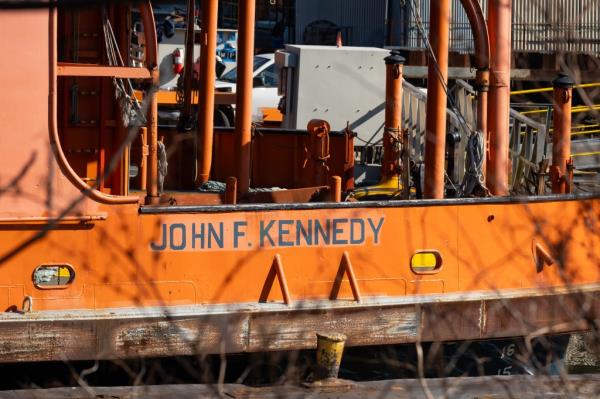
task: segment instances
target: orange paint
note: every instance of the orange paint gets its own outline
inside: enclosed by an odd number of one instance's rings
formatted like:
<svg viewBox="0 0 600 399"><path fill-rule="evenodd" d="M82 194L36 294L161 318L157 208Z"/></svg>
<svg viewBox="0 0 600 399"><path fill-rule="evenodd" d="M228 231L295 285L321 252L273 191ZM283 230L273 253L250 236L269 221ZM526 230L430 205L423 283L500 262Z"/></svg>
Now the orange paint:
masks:
<svg viewBox="0 0 600 399"><path fill-rule="evenodd" d="M0 306L20 308L26 296L32 296L34 313L52 310L93 310L97 319L108 313L99 310L154 306L167 309L181 305L245 304L256 313L268 312L260 303L265 285L270 281L268 300L282 300L297 307L316 299L327 305L348 299L365 302L377 297L383 301L420 295L501 293L523 289L560 288L600 283L598 263L600 198L575 199L562 197L541 200L523 199L517 203L499 199L350 203L333 203L311 198L297 199L292 189L269 194L289 199L286 204L263 204L259 206L177 207L167 202L162 208L139 205L146 192L107 194L93 189L72 166L76 157L64 154L57 118L66 123L68 113L56 103L68 93L67 77L56 77L57 55L55 50L57 22L53 11L40 9L0 13L0 37L10 37L10 32L21 31L20 42L3 41L2 49L23 61L22 68L16 71L9 59L0 59L0 108L1 118L0 135L7 144L0 147ZM287 188L306 189L311 195L329 187L308 188L300 183L304 149L311 137L288 133L257 136L253 143L252 171L244 169L244 186L237 191L245 194L250 177L263 185L291 182ZM339 193L352 188L352 136L348 133L331 137L329 175L321 174L325 185L335 175L335 201L340 200ZM31 277L34 270L43 264L70 264L76 275L71 285L57 289L39 288ZM213 173L226 179L235 174L234 137L216 134L215 152L218 156ZM440 266L429 273L413 273L411 261L418 253L435 253ZM200 204L209 195L186 192L187 204ZM237 203L234 180L230 179L227 203ZM31 51L31 45L50 42L50 46ZM238 129L237 144L249 145ZM419 297L423 302L434 301L434 297ZM121 169L121 180L130 171ZM539 270L540 255L546 264ZM156 184L148 175L148 186ZM91 128L81 132L98 133Z"/></svg>
<svg viewBox="0 0 600 399"><path fill-rule="evenodd" d="M493 195L502 196L508 195L509 141L510 95L510 74L512 53L511 49L512 19L512 0L488 0L488 18L491 54L489 99L488 110L489 147L490 151L486 164L487 180L488 187Z"/></svg>
<svg viewBox="0 0 600 399"><path fill-rule="evenodd" d="M201 33L203 39L200 44L201 49L200 62L200 82L199 95L202 100L199 105L198 114L198 133L197 166L196 187L209 180L212 164L213 141L214 135L214 111L215 101L214 97L216 74L215 66L216 62L217 33L218 19L218 0L203 0L201 9L202 11L202 22Z"/></svg>
<svg viewBox="0 0 600 399"><path fill-rule="evenodd" d="M403 65L405 61L398 51L385 58L386 66L386 97L385 124L383 138L383 158L381 172L381 181L385 182L400 175L402 167L407 168L407 165L401 165L400 157L401 157L402 146L408 143L403 143L402 136L402 99Z"/></svg>
<svg viewBox="0 0 600 399"><path fill-rule="evenodd" d="M445 184L446 121L446 110L447 102L446 89L448 80L450 5L450 0L430 0L431 18L429 35L433 54L430 53L427 89L428 93L425 141L425 168L424 197L430 199L444 199Z"/></svg>
<svg viewBox="0 0 600 399"><path fill-rule="evenodd" d="M136 206L104 206L108 220L74 225L60 224L65 227L51 232L45 237L2 264L0 279L4 287L24 287L24 294L34 298L37 310L112 308L140 303L145 306L217 303L257 303L274 257L279 254L284 265L290 296L293 301L329 298L344 252L348 252L362 297L466 292L562 286L561 267L550 267L538 275L532 249L532 240L539 240L556 259L560 238L572 234L566 248L567 258L560 261L572 285L596 282L600 277L598 267L580 267L593 261L589 249L600 243L589 231L583 219L600 211L598 201L557 201L537 204L492 204L475 206L441 205L428 207L320 209L312 210L149 215L139 215ZM72 286L65 290L38 290L31 280L32 270L49 261L72 264L77 276ZM411 258L416 252L436 249L443 260L443 268L434 275L416 275L411 270ZM0 251L4 255L35 232L35 225L24 231L11 231L0 225L3 239ZM545 224L541 234L536 233L536 223ZM558 211L565 216L560 220L551 219Z"/></svg>
<svg viewBox="0 0 600 399"><path fill-rule="evenodd" d="M236 107L236 115L235 154L236 176L238 180L238 189L241 195L247 194L251 185L250 178L251 151L252 141L252 97L253 81L252 77L254 60L255 18L256 5L254 1L248 0L242 0L239 5L238 14L239 31L237 57Z"/></svg>
<svg viewBox="0 0 600 399"><path fill-rule="evenodd" d="M572 189L573 171L573 161L571 155L571 136L572 114L572 102L574 81L567 75L562 74L553 82L554 86L553 105L554 109L553 116L553 138L551 174L552 186L552 192L558 194L564 194L571 193Z"/></svg>
<svg viewBox="0 0 600 399"><path fill-rule="evenodd" d="M278 109L274 108L261 108L262 115L263 119L263 123L278 126L283 122L283 114Z"/></svg>

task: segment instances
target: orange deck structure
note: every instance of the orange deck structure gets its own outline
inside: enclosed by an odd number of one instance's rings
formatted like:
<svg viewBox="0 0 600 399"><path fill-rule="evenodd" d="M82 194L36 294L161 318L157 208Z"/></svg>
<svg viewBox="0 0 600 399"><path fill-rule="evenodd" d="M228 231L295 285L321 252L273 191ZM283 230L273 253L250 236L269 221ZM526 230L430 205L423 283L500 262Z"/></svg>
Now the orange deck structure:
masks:
<svg viewBox="0 0 600 399"><path fill-rule="evenodd" d="M499 197L420 200L339 201L341 192L353 192L353 138L351 132L329 133L325 124L316 124L307 132L263 131L239 141L240 129L252 130L250 125L214 133L212 179L228 182L227 192L211 193L179 189L194 180L195 153L183 144L194 140L194 134L158 130L152 79L156 77L154 23L149 2L141 1L138 10L146 28L146 68L108 64L106 50L107 20L122 56L127 57L131 25L129 7L116 2L90 8L42 8L0 11L0 32L2 53L11 55L0 60L0 324L0 362L120 358L208 353L227 353L315 348L315 332L340 332L348 335L348 346L496 338L586 330L600 314L600 197L557 194L532 197ZM139 127L125 127L112 78L131 78L146 95L141 105L147 113L144 142ZM167 143L169 170L163 194L158 189L159 140ZM129 164L137 164L148 179L129 178ZM278 187L282 190L255 193L241 189L246 183L253 187ZM238 100L237 113L251 108Z"/></svg>

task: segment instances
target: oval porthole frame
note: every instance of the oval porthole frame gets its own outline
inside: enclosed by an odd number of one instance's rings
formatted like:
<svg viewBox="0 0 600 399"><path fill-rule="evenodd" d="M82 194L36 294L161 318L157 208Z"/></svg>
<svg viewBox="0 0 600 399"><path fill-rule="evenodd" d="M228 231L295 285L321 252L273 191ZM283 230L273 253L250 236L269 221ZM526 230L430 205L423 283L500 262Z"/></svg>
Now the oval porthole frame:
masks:
<svg viewBox="0 0 600 399"><path fill-rule="evenodd" d="M440 273L444 266L443 258L441 254L438 250L427 249L425 250L420 250L413 253L410 258L409 265L411 272L416 275L434 275ZM436 266L434 270L419 271L415 270L413 264L413 260L415 256L420 255L425 255L423 254L432 255L436 258Z"/></svg>
<svg viewBox="0 0 600 399"><path fill-rule="evenodd" d="M74 282L76 277L76 273L75 268L71 264L62 262L64 263L46 263L38 265L32 272L32 281L35 288L42 290L62 290L67 289L72 286ZM65 284L57 285L44 285L36 283L36 279L35 275L38 270L42 268L53 268L51 267L65 268L69 270L70 275L69 279Z"/></svg>

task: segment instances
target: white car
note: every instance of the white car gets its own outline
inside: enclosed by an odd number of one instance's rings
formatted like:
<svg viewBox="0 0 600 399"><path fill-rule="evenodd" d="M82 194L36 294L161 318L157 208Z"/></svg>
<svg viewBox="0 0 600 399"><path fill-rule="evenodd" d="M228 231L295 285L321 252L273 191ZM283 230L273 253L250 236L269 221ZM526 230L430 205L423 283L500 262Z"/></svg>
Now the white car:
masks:
<svg viewBox="0 0 600 399"><path fill-rule="evenodd" d="M277 108L280 100L278 93L278 83L279 77L274 58L274 54L262 54L254 57L254 70L253 79L254 83L253 94L253 119L260 119L262 116L261 108ZM222 91L235 92L237 79L237 67L227 72L216 81L216 91Z"/></svg>

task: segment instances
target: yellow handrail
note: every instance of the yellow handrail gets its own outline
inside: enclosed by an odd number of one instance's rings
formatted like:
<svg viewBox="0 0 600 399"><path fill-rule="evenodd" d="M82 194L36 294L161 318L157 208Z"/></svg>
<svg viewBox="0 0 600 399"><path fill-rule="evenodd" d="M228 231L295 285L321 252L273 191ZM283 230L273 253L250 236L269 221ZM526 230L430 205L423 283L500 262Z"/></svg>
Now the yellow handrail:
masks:
<svg viewBox="0 0 600 399"><path fill-rule="evenodd" d="M589 128L593 128L600 127L600 124L591 124L589 125L574 125L573 124L572 129L583 130ZM554 129L549 129L552 130Z"/></svg>
<svg viewBox="0 0 600 399"><path fill-rule="evenodd" d="M574 136L584 135L591 134L600 133L600 130L589 130L591 131L586 131L572 132L571 135Z"/></svg>
<svg viewBox="0 0 600 399"><path fill-rule="evenodd" d="M531 89L525 90L513 91L509 94L513 95L517 95L532 94L544 92L549 92L553 91L553 86L548 88ZM582 84L574 86L574 88L587 88L600 87L600 82L598 83L592 83Z"/></svg>
<svg viewBox="0 0 600 399"><path fill-rule="evenodd" d="M591 156L600 155L600 152L588 152L584 153L575 153L570 156L575 157Z"/></svg>
<svg viewBox="0 0 600 399"><path fill-rule="evenodd" d="M600 110L600 105L593 105L591 106L581 106L573 107L572 109L572 113L578 113L595 110ZM533 110L521 112L520 114L525 115L539 114L543 113L547 113L549 110L548 108L545 108L541 109Z"/></svg>

